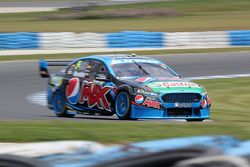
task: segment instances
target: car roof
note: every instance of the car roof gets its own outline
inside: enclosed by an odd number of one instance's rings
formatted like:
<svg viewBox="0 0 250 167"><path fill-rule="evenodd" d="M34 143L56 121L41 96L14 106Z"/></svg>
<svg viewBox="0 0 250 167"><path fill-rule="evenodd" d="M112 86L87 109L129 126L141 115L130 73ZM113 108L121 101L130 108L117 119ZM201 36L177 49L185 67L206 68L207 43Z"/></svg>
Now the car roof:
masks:
<svg viewBox="0 0 250 167"><path fill-rule="evenodd" d="M162 61L154 58L142 56L138 56L134 54L104 54L102 55L95 55L83 57L75 60L74 62L79 61L77 60L94 59L99 60L105 63L106 65L106 66L111 73L112 74L114 75L113 71L110 65L111 65L111 64L113 60L117 60L120 61L118 60L133 59L142 59L146 60L144 59L151 61L149 60L156 61L162 63L163 63ZM173 71L171 68L170 69Z"/></svg>
<svg viewBox="0 0 250 167"><path fill-rule="evenodd" d="M123 59L144 59L153 60L151 59L156 60L153 58L142 56L138 56L134 54L105 54L103 55L99 55L87 56L79 59L84 59L91 58L100 60L106 62L111 62L112 60Z"/></svg>

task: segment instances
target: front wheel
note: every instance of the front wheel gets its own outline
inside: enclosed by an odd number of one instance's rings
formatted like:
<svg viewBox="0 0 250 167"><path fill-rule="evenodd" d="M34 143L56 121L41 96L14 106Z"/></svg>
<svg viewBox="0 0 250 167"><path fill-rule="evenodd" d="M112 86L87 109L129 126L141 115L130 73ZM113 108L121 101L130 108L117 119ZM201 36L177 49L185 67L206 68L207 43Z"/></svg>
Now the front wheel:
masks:
<svg viewBox="0 0 250 167"><path fill-rule="evenodd" d="M59 117L74 117L75 114L73 113L69 113L69 111L67 109L65 102L64 93L61 91L56 91L54 94L52 104L53 104L53 108L55 112L55 114Z"/></svg>
<svg viewBox="0 0 250 167"><path fill-rule="evenodd" d="M124 91L123 91L119 93L116 98L115 103L115 107L116 115L117 115L119 119L126 120L132 119L131 118L131 107L130 96L128 92Z"/></svg>

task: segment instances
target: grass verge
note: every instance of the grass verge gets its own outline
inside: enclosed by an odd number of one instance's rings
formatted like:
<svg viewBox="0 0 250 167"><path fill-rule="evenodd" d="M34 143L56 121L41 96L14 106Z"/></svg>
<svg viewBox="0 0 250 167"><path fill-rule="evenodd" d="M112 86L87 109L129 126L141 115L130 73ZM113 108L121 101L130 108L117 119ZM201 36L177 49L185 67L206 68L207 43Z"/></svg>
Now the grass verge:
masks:
<svg viewBox="0 0 250 167"><path fill-rule="evenodd" d="M212 111L212 116L213 122L194 123L180 122L152 121L108 121L96 120L72 121L69 119L65 121L0 121L0 142L17 142L40 141L63 140L90 140L107 143L122 143L166 138L199 135L231 135L243 139L250 139L250 127L249 118L250 116L248 99L250 98L250 78L238 78L236 79L228 79L206 80L197 81L198 83L203 85L206 87L213 102Z"/></svg>
<svg viewBox="0 0 250 167"><path fill-rule="evenodd" d="M176 54L195 53L208 53L225 52L229 52L246 51L250 51L250 47L239 47L235 48L218 48L198 49L173 49L161 50L141 51L129 51L119 52L115 52L117 54L122 53L126 54L130 53L134 53L140 55L159 55ZM28 55L22 55L4 56L0 56L0 61L5 61L24 60L30 60L49 59L58 59L73 58L77 58L91 55L110 54L114 54L114 52L99 52L97 53L75 53L69 54L71 53L63 54L48 54Z"/></svg>
<svg viewBox="0 0 250 167"><path fill-rule="evenodd" d="M72 14L65 10L57 12L39 12L29 13L7 14L0 14L0 32L14 32L18 31L45 32L71 31L74 32L108 32L128 30L162 31L196 31L219 30L249 29L250 25L249 18L250 13L249 9L250 5L250 1L244 0L212 0L208 1L200 0L172 0L174 1L169 1L146 3L142 3L126 5L118 5L102 7L97 7L90 10L98 13L108 9L116 9L121 11L124 9L172 9L183 14L180 16L153 17L141 18L94 19L60 20L57 19L53 20L45 20L41 19L41 16L47 16L55 14L63 15Z"/></svg>

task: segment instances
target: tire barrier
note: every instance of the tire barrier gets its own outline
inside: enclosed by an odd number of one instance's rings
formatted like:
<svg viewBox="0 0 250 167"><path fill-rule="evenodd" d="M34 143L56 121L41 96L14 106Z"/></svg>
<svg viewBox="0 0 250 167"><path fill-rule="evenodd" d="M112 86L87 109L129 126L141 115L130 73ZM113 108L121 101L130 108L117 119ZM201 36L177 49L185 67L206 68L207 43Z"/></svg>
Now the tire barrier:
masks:
<svg viewBox="0 0 250 167"><path fill-rule="evenodd" d="M24 32L19 32L15 33L0 33L0 49L35 49L39 48L38 41L39 41L38 37L38 33Z"/></svg>
<svg viewBox="0 0 250 167"><path fill-rule="evenodd" d="M194 48L201 47L205 48L237 46L250 46L250 30L234 30L232 31L218 31L196 32L157 32L135 31L126 31L110 33L93 33L89 32L81 33L68 32L44 33L22 32L12 33L0 33L0 50L31 49L49 49L53 50L57 49L92 48L156 48L181 47Z"/></svg>
<svg viewBox="0 0 250 167"><path fill-rule="evenodd" d="M228 32L220 31L209 31L207 32L183 32L165 33L165 36L164 41L166 47L176 47L180 46L191 47L206 47L206 46L210 47L217 46L222 47L229 46L229 39L227 33Z"/></svg>
<svg viewBox="0 0 250 167"><path fill-rule="evenodd" d="M250 46L250 30L243 30L239 31L228 31L229 36L230 40L230 45L233 46Z"/></svg>
<svg viewBox="0 0 250 167"><path fill-rule="evenodd" d="M71 48L106 48L105 34L97 33L82 33L64 32L60 32L58 33L39 33L40 41L39 39L40 48L47 49L52 49Z"/></svg>
<svg viewBox="0 0 250 167"><path fill-rule="evenodd" d="M164 37L164 33L160 32L155 32L135 31L125 31L123 32L111 33L107 33L106 36L107 41L109 49L110 48L138 48L147 47L151 48L164 47L163 39Z"/></svg>

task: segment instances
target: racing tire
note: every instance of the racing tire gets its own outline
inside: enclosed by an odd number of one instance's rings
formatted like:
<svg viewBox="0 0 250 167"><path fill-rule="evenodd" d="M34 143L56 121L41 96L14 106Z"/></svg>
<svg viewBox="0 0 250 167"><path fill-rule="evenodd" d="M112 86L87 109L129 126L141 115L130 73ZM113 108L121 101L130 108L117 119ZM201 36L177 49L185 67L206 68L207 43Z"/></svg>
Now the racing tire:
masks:
<svg viewBox="0 0 250 167"><path fill-rule="evenodd" d="M200 122L204 121L204 119L186 119L187 122Z"/></svg>
<svg viewBox="0 0 250 167"><path fill-rule="evenodd" d="M130 96L128 92L126 91L121 91L121 93L120 91L116 97L115 102L115 110L116 114L120 120L130 120L131 118L131 105Z"/></svg>
<svg viewBox="0 0 250 167"><path fill-rule="evenodd" d="M64 93L61 91L58 90L54 93L53 98L53 102L52 100L53 107L55 114L59 117L67 117L71 118L75 116L75 113L69 113L69 111L68 111L66 106Z"/></svg>

